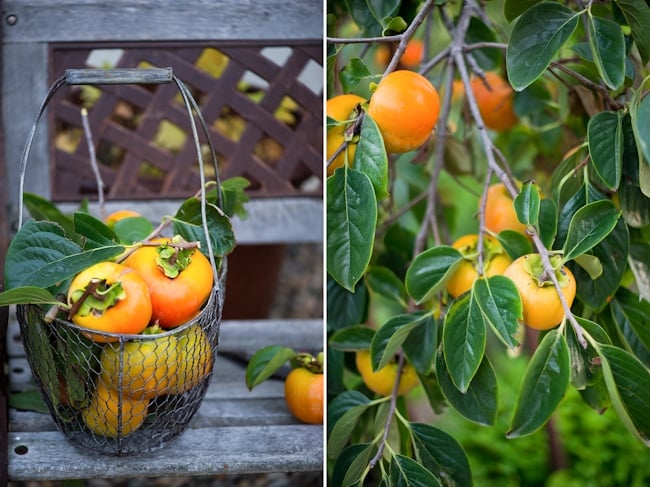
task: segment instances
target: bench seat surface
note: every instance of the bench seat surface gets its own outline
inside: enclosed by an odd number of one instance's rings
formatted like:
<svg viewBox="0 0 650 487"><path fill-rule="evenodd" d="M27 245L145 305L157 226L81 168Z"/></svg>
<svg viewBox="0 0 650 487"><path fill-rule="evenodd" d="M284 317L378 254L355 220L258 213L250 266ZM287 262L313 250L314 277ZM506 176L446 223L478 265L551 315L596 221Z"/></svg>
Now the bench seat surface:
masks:
<svg viewBox="0 0 650 487"><path fill-rule="evenodd" d="M39 480L143 477L310 471L321 471L323 456L323 426L301 424L289 412L284 401L282 376L288 369L280 370L277 376L249 391L245 384L245 369L247 361L255 350L269 344L282 344L298 350L316 351L322 347L322 320L291 320L224 321L221 326L221 342L210 387L200 408L185 431L179 437L153 452L123 457L99 455L83 450L68 441L57 429L49 414L9 409L9 480ZM9 374L12 391L36 388L20 341L17 322L11 319L8 336L10 343Z"/></svg>

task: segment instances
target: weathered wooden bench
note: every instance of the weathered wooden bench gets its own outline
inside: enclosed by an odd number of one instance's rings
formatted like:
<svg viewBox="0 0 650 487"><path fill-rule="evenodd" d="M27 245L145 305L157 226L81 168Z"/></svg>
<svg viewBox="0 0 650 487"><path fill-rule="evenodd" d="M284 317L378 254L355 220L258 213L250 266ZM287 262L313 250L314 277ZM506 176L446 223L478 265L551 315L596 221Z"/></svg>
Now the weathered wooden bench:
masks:
<svg viewBox="0 0 650 487"><path fill-rule="evenodd" d="M317 1L257 0L243 3L201 0L145 2L118 1L107 3L95 0L48 2L32 0L7 0L2 3L2 108L4 156L0 176L0 250L2 261L16 215L16 168L25 139L51 80L71 63L87 58L89 49L123 49L131 63L144 50L152 50L155 62L176 64L200 96L209 123L228 110L249 123L236 140L214 131L219 159L227 161L223 177L242 174L253 181L247 219L233 219L238 245L306 244L314 247L314 259L322 259L322 157L313 135L322 135L322 110L297 81L309 63L322 63L322 3ZM187 429L175 441L153 452L124 458L89 454L68 442L47 414L10 408L2 423L8 430L2 439L0 482L27 480L151 477L306 471L320 471L323 467L323 427L302 424L293 418L284 404L282 374L249 391L243 379L247 360L256 350L272 343L315 352L323 349L323 323L320 317L297 319L230 319L223 321L214 376L203 403ZM195 182L192 178L178 178L183 167L183 147L171 154L151 144L138 144L137 137L154 138L158 126L144 123L134 135L115 123L115 106L106 105L108 112L92 126L94 134L116 144L127 154L120 168L104 175L109 188L107 211L126 205L155 221L172 209ZM41 129L33 147L26 187L32 192L59 200L93 198L85 169L75 169L74 162L85 158L81 147L64 154L52 141L57 124L76 124L67 100L60 100ZM12 309L8 317L5 363L8 385L3 394L35 388ZM168 96L152 97L135 89L108 92L144 117L157 114L181 127ZM224 78L254 72L255 63L263 65L255 75L265 80L263 101L254 106L240 92L226 90ZM190 67L206 46L224 53L231 60L218 82ZM297 123L288 128L273 128L268 135L263 128L286 95L300 107ZM282 154L270 162L249 153L268 136L279 142ZM288 48L289 74L260 53L264 45ZM135 158L159 158L164 164L141 177L129 154L136 152ZM223 92L219 102L208 90L212 80ZM84 43L81 55L75 51Z"/></svg>

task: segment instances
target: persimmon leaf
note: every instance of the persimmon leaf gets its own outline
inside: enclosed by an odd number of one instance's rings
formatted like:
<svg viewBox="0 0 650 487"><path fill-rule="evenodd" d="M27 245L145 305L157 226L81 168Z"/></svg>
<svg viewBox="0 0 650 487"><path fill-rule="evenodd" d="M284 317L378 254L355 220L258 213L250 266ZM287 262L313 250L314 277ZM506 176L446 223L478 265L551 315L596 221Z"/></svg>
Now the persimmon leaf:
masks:
<svg viewBox="0 0 650 487"><path fill-rule="evenodd" d="M377 202L373 186L367 175L354 169L346 168L339 168L327 180L327 269L332 278L348 291L353 292L357 283L363 276L369 263L372 252L377 218Z"/></svg>
<svg viewBox="0 0 650 487"><path fill-rule="evenodd" d="M555 328L546 334L539 345L527 367L519 392L507 437L515 438L532 434L545 424L564 396L570 380L570 369L569 352L566 340Z"/></svg>
<svg viewBox="0 0 650 487"><path fill-rule="evenodd" d="M287 362L296 356L296 352L291 348L275 345L270 345L257 351L249 361L246 370L246 384L249 390L253 388L270 377Z"/></svg>

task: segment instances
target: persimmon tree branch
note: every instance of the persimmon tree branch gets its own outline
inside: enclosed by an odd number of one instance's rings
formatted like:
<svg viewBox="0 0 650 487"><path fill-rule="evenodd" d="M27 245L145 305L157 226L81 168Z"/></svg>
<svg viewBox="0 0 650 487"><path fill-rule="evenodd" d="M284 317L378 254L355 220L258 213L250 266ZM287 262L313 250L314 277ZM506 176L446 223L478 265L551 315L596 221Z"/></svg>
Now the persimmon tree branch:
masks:
<svg viewBox="0 0 650 487"><path fill-rule="evenodd" d="M436 218L437 196L437 189L440 175L444 162L444 154L448 132L447 131L447 125L450 111L452 94L451 88L455 71L454 66L452 63L446 71L445 86L448 88L444 92L439 120L437 125L438 129L436 136L436 140L433 159L434 162L428 192L426 210L422 225L416 239L414 255L419 254L425 248L428 232L427 230L430 226L434 237L434 241L437 246L441 243Z"/></svg>
<svg viewBox="0 0 650 487"><path fill-rule="evenodd" d="M485 126L475 97L471 89L469 74L462 50L453 43L450 51L456 64L466 89L466 96L471 113L476 123L478 132L484 148L489 169L495 173L498 178L502 182L513 199L517 197L519 191L514 180L500 165L496 163L494 146ZM532 239L535 247L541 258L542 264L545 272L555 288L567 318L575 330L579 342L585 349L587 345L582 332L582 328L578 323L565 298L549 257L549 253L535 229L531 227L528 232ZM467 29L471 16L471 12L475 5L475 0L466 0L458 22L458 29Z"/></svg>

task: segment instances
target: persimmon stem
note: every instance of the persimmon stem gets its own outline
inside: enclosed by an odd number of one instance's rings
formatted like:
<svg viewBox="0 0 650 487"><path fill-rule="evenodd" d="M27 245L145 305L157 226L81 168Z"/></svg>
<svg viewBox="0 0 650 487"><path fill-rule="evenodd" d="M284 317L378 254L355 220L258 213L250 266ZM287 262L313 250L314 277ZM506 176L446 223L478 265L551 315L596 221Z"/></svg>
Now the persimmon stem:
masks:
<svg viewBox="0 0 650 487"><path fill-rule="evenodd" d="M346 150L349 144L349 136L353 137L359 134L362 126L364 116L364 112L359 109L359 105L354 109L359 113L354 120L354 123L348 126L345 132L346 136L341 144L334 152L327 162L327 166L331 165L336 158L345 150Z"/></svg>
<svg viewBox="0 0 650 487"><path fill-rule="evenodd" d="M82 294L77 301L73 303L73 304L68 311L68 318L71 319L79 310L83 304L86 299L90 296L95 294L100 285L104 281L100 280L91 280L88 284L84 290Z"/></svg>

